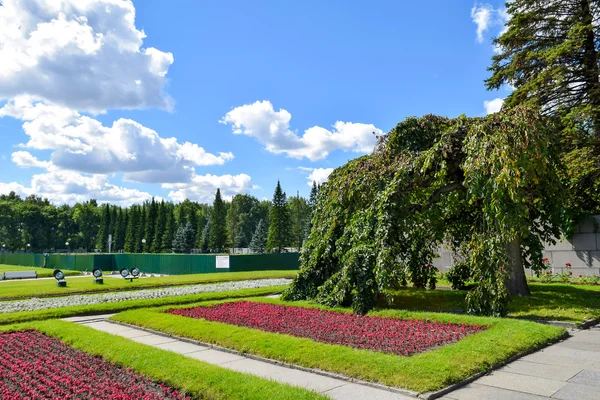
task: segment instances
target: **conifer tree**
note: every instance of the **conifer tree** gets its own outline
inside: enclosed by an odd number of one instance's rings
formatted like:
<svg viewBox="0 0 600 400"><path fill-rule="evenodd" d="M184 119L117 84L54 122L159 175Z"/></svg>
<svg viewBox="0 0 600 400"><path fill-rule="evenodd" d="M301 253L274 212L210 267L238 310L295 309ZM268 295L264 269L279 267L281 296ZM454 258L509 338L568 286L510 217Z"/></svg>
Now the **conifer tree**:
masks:
<svg viewBox="0 0 600 400"><path fill-rule="evenodd" d="M128 220L125 239L124 251L129 253L133 253L136 251L137 239L137 234L139 226L139 217L138 207L135 206L130 208L128 215Z"/></svg>
<svg viewBox="0 0 600 400"><path fill-rule="evenodd" d="M155 227L154 236L150 250L151 253L161 253L163 250L163 237L165 232L167 220L167 212L166 207L164 201L161 201L161 203L157 205L157 217Z"/></svg>
<svg viewBox="0 0 600 400"><path fill-rule="evenodd" d="M176 253L190 253L193 247L194 243L194 230L193 226L189 221L185 224L180 225L175 234L172 245L173 249Z"/></svg>
<svg viewBox="0 0 600 400"><path fill-rule="evenodd" d="M211 217L210 240L210 248L216 251L220 252L224 250L227 242L226 217L227 210L225 209L225 205L221 197L220 189L217 189L213 206Z"/></svg>
<svg viewBox="0 0 600 400"><path fill-rule="evenodd" d="M139 209L139 220L138 227L136 235L136 239L135 252L138 253L143 253L144 249L142 241L146 238L144 237L145 231L145 227L147 219L147 208L145 202Z"/></svg>
<svg viewBox="0 0 600 400"><path fill-rule="evenodd" d="M250 250L255 253L264 253L266 250L267 236L268 234L266 225L262 219L261 219L257 225L256 229L253 235L249 245Z"/></svg>
<svg viewBox="0 0 600 400"><path fill-rule="evenodd" d="M144 246L144 252L150 253L153 246L155 234L155 230L157 221L158 213L157 204L153 197L148 207L144 238L147 240Z"/></svg>
<svg viewBox="0 0 600 400"><path fill-rule="evenodd" d="M282 252L283 248L289 244L291 226L289 212L287 206L287 201L285 192L282 189L279 181L278 181L273 198L272 206L269 215L269 225L267 243L267 251L272 252Z"/></svg>
<svg viewBox="0 0 600 400"><path fill-rule="evenodd" d="M125 243L125 239L127 227L127 210L125 209L118 208L117 213L117 217L115 227L114 242L113 247L114 251L118 251L123 250Z"/></svg>
<svg viewBox="0 0 600 400"><path fill-rule="evenodd" d="M202 253L208 253L210 250L210 221L211 220L207 221L201 233L200 238L200 242L198 247Z"/></svg>
<svg viewBox="0 0 600 400"><path fill-rule="evenodd" d="M162 248L163 252L172 252L172 244L176 227L175 220L174 210L172 205L168 204L166 206L166 225L164 234L162 240Z"/></svg>
<svg viewBox="0 0 600 400"><path fill-rule="evenodd" d="M505 30L494 42L498 50L489 69L493 74L486 82L488 89L498 89L507 84L514 88L505 100L504 107L523 105L540 107L542 114L552 115L561 121L562 126L557 137L562 154L562 161L566 168L561 174L569 195L565 206L576 220L580 214L600 213L600 191L596 190L600 183L600 31L599 26L600 2L591 0L514 0L507 3L508 19Z"/></svg>
<svg viewBox="0 0 600 400"><path fill-rule="evenodd" d="M108 243L107 243L109 231L110 219L110 208L109 204L106 204L101 207L100 214L99 230L96 236L96 248L100 249L103 253L108 251Z"/></svg>

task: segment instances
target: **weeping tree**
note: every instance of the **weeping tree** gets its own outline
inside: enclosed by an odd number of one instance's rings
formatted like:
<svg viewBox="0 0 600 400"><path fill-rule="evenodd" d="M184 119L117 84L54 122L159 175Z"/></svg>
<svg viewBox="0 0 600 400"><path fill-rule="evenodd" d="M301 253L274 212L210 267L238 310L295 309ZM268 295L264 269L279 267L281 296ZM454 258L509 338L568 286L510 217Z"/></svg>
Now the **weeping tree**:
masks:
<svg viewBox="0 0 600 400"><path fill-rule="evenodd" d="M466 296L469 313L489 315L505 315L510 295L529 295L523 268L540 266L542 243L557 235L561 220L561 184L556 172L560 169L554 123L534 110L518 107L483 118L446 118L435 116L408 118L379 140L374 153L354 160L333 172L321 190L312 221L313 227L301 255L301 271L283 295L288 300L312 299L329 306L351 306L356 313L365 313L374 307L378 299L388 288L408 283L421 288L434 283L436 270L431 265L441 243L450 247L471 270L477 286Z"/></svg>

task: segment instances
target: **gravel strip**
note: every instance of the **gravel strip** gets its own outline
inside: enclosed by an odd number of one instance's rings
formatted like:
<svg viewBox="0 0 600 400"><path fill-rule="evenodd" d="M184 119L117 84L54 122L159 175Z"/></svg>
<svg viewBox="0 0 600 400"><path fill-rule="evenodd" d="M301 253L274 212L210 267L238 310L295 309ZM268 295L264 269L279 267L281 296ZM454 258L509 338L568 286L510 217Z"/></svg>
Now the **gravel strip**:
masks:
<svg viewBox="0 0 600 400"><path fill-rule="evenodd" d="M33 311L45 309L66 307L70 306L89 305L148 299L154 299L175 296L182 296L210 292L221 292L225 291L286 285L290 283L290 279L280 278L282 279L267 279L226 282L214 284L203 284L188 286L138 290L133 291L83 295L73 295L64 297L32 298L27 300L9 301L0 302L0 313L6 313L26 311Z"/></svg>

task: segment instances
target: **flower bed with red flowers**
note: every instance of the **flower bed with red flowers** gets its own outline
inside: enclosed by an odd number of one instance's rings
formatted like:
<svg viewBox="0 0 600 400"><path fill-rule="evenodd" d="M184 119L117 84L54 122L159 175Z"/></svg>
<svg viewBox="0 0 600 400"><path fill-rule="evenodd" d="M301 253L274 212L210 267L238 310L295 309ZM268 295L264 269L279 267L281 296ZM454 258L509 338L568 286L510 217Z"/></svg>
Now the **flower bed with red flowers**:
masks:
<svg viewBox="0 0 600 400"><path fill-rule="evenodd" d="M81 351L71 348L60 341L33 330L0 333L0 398L13 400L30 399L109 399L128 400L185 399L182 395L173 389L162 384L155 383L143 376L138 375L127 369L123 369Z"/></svg>
<svg viewBox="0 0 600 400"><path fill-rule="evenodd" d="M217 305L187 309L168 310L172 314L203 319L311 339L315 341L402 355L409 355L425 351L429 349L456 342L466 336L487 329L482 326L423 321L424 320L404 320L373 316L364 316L346 313L254 302L241 301L223 303Z"/></svg>

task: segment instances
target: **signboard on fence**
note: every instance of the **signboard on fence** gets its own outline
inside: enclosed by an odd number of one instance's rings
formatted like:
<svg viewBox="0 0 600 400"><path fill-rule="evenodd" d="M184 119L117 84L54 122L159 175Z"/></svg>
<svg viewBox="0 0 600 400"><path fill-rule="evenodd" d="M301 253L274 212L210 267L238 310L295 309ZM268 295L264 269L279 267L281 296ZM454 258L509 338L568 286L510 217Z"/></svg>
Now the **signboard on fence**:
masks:
<svg viewBox="0 0 600 400"><path fill-rule="evenodd" d="M229 256L216 256L216 268L219 269L229 269L230 267L230 260Z"/></svg>

